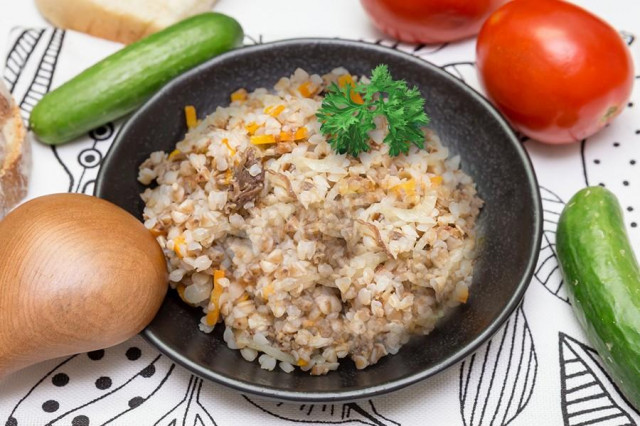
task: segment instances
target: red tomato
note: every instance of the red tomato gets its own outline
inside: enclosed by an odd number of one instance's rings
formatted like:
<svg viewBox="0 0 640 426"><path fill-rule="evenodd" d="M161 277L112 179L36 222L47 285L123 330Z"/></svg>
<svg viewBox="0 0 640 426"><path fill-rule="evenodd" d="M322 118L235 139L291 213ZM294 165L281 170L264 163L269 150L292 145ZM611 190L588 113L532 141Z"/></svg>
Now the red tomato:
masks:
<svg viewBox="0 0 640 426"><path fill-rule="evenodd" d="M586 138L601 129L623 110L630 96L634 80L632 59L628 48L617 31L599 18L576 6L560 0L515 0L497 10L484 24L477 41L477 62L480 80L487 94L510 121L522 132L530 137L546 143L566 143Z"/></svg>
<svg viewBox="0 0 640 426"><path fill-rule="evenodd" d="M486 18L497 8L509 0L361 0L365 9L379 29L397 39L413 43L441 43L466 38L477 34Z"/></svg>

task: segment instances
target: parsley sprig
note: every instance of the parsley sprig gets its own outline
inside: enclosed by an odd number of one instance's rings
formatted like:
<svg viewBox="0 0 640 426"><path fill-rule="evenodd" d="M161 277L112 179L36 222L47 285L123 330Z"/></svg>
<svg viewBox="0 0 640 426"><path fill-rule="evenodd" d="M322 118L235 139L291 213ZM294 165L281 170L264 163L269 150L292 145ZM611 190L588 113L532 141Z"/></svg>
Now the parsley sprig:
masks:
<svg viewBox="0 0 640 426"><path fill-rule="evenodd" d="M383 141L389 145L389 155L394 156L408 152L411 144L423 149L424 143L424 135L422 127L428 125L429 119L424 110L424 99L416 87L410 88L404 80L393 80L387 65L379 65L373 70L368 84L360 82L355 85L348 83L341 87L335 83L331 84L326 93L321 107L316 115L321 123L321 130L334 150L342 154L347 153L355 157L370 150L368 133L376 128L374 117L381 115L385 116L389 132Z"/></svg>

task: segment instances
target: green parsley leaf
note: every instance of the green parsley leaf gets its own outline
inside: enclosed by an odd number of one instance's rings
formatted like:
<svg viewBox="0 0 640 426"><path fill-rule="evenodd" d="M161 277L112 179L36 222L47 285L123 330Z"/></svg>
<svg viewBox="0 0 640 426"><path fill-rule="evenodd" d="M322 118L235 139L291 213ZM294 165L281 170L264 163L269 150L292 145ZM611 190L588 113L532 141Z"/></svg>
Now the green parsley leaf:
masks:
<svg viewBox="0 0 640 426"><path fill-rule="evenodd" d="M417 88L409 88L404 80L393 80L386 65L379 65L372 71L370 83L346 84L343 88L334 83L328 88L321 107L316 115L321 124L321 131L327 138L329 143L335 151L342 154L347 153L355 157L370 150L368 133L376 128L374 118L380 115L387 117L388 133L384 140L389 146L389 155L394 156L408 152L412 143L419 148L424 148L424 134L422 127L427 126L430 120L424 111L424 99Z"/></svg>

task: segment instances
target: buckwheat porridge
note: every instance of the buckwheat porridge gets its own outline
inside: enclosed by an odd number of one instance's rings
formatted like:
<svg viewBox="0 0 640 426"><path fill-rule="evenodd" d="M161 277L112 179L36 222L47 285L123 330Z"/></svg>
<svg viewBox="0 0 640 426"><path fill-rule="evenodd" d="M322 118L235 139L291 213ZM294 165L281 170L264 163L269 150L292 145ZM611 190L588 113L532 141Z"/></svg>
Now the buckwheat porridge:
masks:
<svg viewBox="0 0 640 426"><path fill-rule="evenodd" d="M249 93L242 89L232 93L230 106L219 109L193 127L172 153L154 152L139 168L139 182L152 186L143 191L145 226L153 232L164 251L170 272L170 282L185 302L202 310L200 329L208 334L221 321L226 344L249 361L257 359L263 369L291 371L297 367L317 376L338 368L341 358L350 357L359 370L377 362L381 357L398 352L412 335L427 335L445 313L467 300L474 260L475 222L482 204L471 178L459 169L459 157L450 157L436 135L426 129L425 150L412 147L408 155L388 156L389 145L382 143L387 131L383 118L376 121L377 127L369 133L372 149L356 158L334 152L322 134L316 114L328 83L358 80L339 68L324 76L310 75L298 68L292 76L280 79L272 90L261 88Z"/></svg>

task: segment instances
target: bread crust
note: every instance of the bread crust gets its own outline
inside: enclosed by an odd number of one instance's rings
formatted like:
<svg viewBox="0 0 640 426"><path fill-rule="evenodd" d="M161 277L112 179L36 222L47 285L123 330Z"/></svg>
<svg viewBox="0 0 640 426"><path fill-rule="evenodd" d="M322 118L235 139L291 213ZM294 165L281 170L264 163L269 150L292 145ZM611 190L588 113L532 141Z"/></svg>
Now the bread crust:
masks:
<svg viewBox="0 0 640 426"><path fill-rule="evenodd" d="M189 16L206 11L211 9L216 0L132 0L124 1L102 0L36 0L36 5L44 17L57 27L79 31L98 37L126 44L134 42L163 28Z"/></svg>
<svg viewBox="0 0 640 426"><path fill-rule="evenodd" d="M0 90L0 97L9 107L0 118L0 131L9 137L0 137L0 143L3 143L4 160L0 169L0 218L23 199L27 194L32 159L30 143L26 137L26 132L18 107L3 86Z"/></svg>

